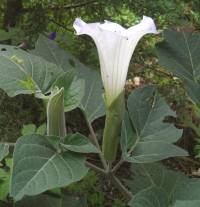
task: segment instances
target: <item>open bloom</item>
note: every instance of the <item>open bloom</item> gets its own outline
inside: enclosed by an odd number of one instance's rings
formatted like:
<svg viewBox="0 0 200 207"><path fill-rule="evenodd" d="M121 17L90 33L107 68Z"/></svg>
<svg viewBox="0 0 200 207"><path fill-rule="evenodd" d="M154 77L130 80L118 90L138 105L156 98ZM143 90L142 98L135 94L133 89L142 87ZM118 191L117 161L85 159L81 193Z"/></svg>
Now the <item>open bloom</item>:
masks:
<svg viewBox="0 0 200 207"><path fill-rule="evenodd" d="M106 102L108 106L123 92L129 65L131 57L136 46L138 42L142 36L148 33L157 33L155 24L153 20L149 17L143 16L142 21L138 24L126 29L119 25L119 24L107 21L103 23L91 23L87 24L79 18L76 19L73 25L76 31L77 35L85 34L91 36L95 42L98 52L100 60L101 74L105 91L105 96Z"/></svg>

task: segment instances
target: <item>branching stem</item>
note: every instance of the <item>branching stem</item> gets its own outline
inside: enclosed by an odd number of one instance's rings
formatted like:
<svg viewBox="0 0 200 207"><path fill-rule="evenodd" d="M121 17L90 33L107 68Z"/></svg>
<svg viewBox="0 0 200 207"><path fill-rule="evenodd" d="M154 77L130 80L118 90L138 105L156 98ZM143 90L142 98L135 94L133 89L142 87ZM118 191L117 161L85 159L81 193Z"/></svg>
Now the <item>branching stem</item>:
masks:
<svg viewBox="0 0 200 207"><path fill-rule="evenodd" d="M127 199L130 200L133 198L133 195L121 182L115 175L111 173L111 180L116 187L121 191L119 192L122 192Z"/></svg>
<svg viewBox="0 0 200 207"><path fill-rule="evenodd" d="M93 164L89 162L86 162L86 166L87 166L97 172L101 174L105 175L108 173L106 171Z"/></svg>
<svg viewBox="0 0 200 207"><path fill-rule="evenodd" d="M91 136L89 137L91 142L96 146L99 151L99 156L103 166L106 171L108 171L108 166L106 161L103 156L98 140L93 128L91 124L87 119L86 115L83 111L85 118L85 119L87 122L87 123L90 133Z"/></svg>

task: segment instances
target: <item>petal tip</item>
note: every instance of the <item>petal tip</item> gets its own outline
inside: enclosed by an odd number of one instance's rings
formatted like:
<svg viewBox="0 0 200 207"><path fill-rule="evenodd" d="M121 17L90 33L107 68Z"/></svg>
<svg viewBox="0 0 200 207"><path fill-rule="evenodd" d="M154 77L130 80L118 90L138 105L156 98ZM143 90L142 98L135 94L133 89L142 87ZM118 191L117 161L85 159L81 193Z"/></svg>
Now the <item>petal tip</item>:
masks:
<svg viewBox="0 0 200 207"><path fill-rule="evenodd" d="M144 23L148 28L149 29L149 33L159 34L159 33L156 28L156 26L154 20L150 17L144 15L142 20L141 23Z"/></svg>
<svg viewBox="0 0 200 207"><path fill-rule="evenodd" d="M82 28L87 24L80 18L76 18L73 24L73 26L75 30L77 35L81 34Z"/></svg>

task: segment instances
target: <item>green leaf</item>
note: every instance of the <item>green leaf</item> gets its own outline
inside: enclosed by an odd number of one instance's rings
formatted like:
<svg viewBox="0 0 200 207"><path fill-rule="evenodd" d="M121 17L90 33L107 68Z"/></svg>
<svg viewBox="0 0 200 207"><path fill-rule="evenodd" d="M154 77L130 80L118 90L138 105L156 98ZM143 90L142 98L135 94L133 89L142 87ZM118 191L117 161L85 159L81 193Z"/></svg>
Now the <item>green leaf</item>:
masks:
<svg viewBox="0 0 200 207"><path fill-rule="evenodd" d="M63 72L60 77L57 78L52 87L53 88L55 87L60 88L64 88L64 108L65 112L67 112L76 108L80 105L81 100L84 94L84 85L85 85L83 80L77 80L75 76L74 75L74 71L72 70L68 70L67 72Z"/></svg>
<svg viewBox="0 0 200 207"><path fill-rule="evenodd" d="M2 161L9 153L9 145L4 143L0 143L0 161Z"/></svg>
<svg viewBox="0 0 200 207"><path fill-rule="evenodd" d="M70 71L65 72L62 76L58 78L54 85L58 87L59 88L63 87L65 89L64 92L64 100L65 112L69 111L79 106L82 99L84 95L84 88L85 84L83 80L78 80L74 78L74 71L72 70L68 70Z"/></svg>
<svg viewBox="0 0 200 207"><path fill-rule="evenodd" d="M10 34L10 33L5 31L5 30L0 29L0 41L4 41L9 39L11 35Z"/></svg>
<svg viewBox="0 0 200 207"><path fill-rule="evenodd" d="M190 178L185 175L182 173L174 171L168 169L164 166L160 164L156 163L150 163L152 164L147 163L149 164L134 164L132 167L132 172L133 170L135 176L133 178L126 181L127 184L133 193L134 194L140 193L140 191L154 187L161 189L165 194L167 198L170 203L174 203L177 200L187 201L192 200L200 200L199 193L200 195L200 179L194 178Z"/></svg>
<svg viewBox="0 0 200 207"><path fill-rule="evenodd" d="M36 132L36 125L34 124L25 124L27 125L23 125L22 132L21 130L22 135L33 134Z"/></svg>
<svg viewBox="0 0 200 207"><path fill-rule="evenodd" d="M162 189L155 187L151 187L141 191L135 195L133 199L129 202L129 206L134 207L170 207L172 206L170 201L168 199L168 195L163 192L163 189ZM173 207L199 207L200 203L200 200L194 200L188 201L190 200L178 201L180 200L176 201Z"/></svg>
<svg viewBox="0 0 200 207"><path fill-rule="evenodd" d="M134 207L169 207L168 199L167 198L165 194L162 190L162 189L156 187L152 187L144 190L135 195L133 199L129 202L129 206Z"/></svg>
<svg viewBox="0 0 200 207"><path fill-rule="evenodd" d="M13 159L13 172L11 180L10 194L15 200L19 200L25 195L36 195L50 189L61 187L68 185L81 179L85 176L88 170L85 166L85 158L81 155L70 152L65 152L59 153L52 143L55 142L59 143L59 137L50 137L38 135L27 135L18 139L14 152Z"/></svg>
<svg viewBox="0 0 200 207"><path fill-rule="evenodd" d="M66 51L60 48L56 42L49 39L41 35L40 35L38 40L37 41L35 48L32 52L37 55L42 57L48 61L49 61L55 64L59 67L63 69L63 71L67 71L73 68L78 78L84 80L85 86L85 92L84 96L80 105L80 107L84 112L89 123L90 122L91 122L105 114L105 110L104 103L103 99L101 95L99 95L103 93L103 88L101 78L99 73L95 70L91 69L83 64L78 60ZM76 86L73 87L76 88Z"/></svg>
<svg viewBox="0 0 200 207"><path fill-rule="evenodd" d="M84 153L97 153L99 152L97 148L88 140L88 138L79 133L74 133L76 134L67 135L65 138L64 144L62 144L63 147L68 150L73 152Z"/></svg>
<svg viewBox="0 0 200 207"><path fill-rule="evenodd" d="M127 183L133 193L135 194L142 190L150 187L155 186L162 189L167 195L174 197L174 190L179 186L186 182L188 179L188 177L181 173L167 169L164 165L157 163L148 163L144 164L134 164L131 168L132 172L134 172L134 177L131 179L127 180Z"/></svg>
<svg viewBox="0 0 200 207"><path fill-rule="evenodd" d="M58 195L51 193L53 192L47 192L49 193L44 193L36 196L26 197L19 201L15 204L15 207L36 207L87 207L87 200L83 197L77 197L70 195L63 194L61 195L58 194Z"/></svg>
<svg viewBox="0 0 200 207"><path fill-rule="evenodd" d="M200 200L200 196L199 198L200 192L200 180L199 178L195 178L189 179L189 178L184 181L186 182L182 182L179 186L178 184L175 190L174 197L178 200Z"/></svg>
<svg viewBox="0 0 200 207"><path fill-rule="evenodd" d="M84 95L84 91L85 85L84 80L78 79L80 80L75 79L72 83L68 90L65 90L64 97L64 108L65 112L71 111L72 110L78 107L80 107L79 106Z"/></svg>
<svg viewBox="0 0 200 207"><path fill-rule="evenodd" d="M22 132L21 130L22 135L35 134L45 135L46 133L46 124L43 124L37 128L35 124L25 124L27 125L23 125Z"/></svg>
<svg viewBox="0 0 200 207"><path fill-rule="evenodd" d="M194 200L192 201L176 201L175 205L172 206L174 207L199 207L200 205L200 201L196 201Z"/></svg>
<svg viewBox="0 0 200 207"><path fill-rule="evenodd" d="M15 204L15 207L28 207L26 206L31 207L61 207L61 203L62 201L60 197L56 196L52 196L48 194L41 194L41 195L29 197L26 197L20 201Z"/></svg>
<svg viewBox="0 0 200 207"><path fill-rule="evenodd" d="M1 75L0 83L0 87L6 91L9 96L15 96L19 94L23 94L40 93L44 94L50 91L51 86L56 80L63 72L60 68L53 64L37 56L31 54L20 49L16 47L4 45L0 45L0 77Z"/></svg>
<svg viewBox="0 0 200 207"><path fill-rule="evenodd" d="M135 140L135 134L132 138L134 142L134 143L131 147L132 154L126 153L124 159L129 162L143 163L152 162L158 161L169 157L180 156L187 156L187 152L180 148L172 144L178 140L181 136L182 130L175 128L173 124L169 123L163 121L166 116L175 116L175 114L169 107L163 99L153 93L157 92L156 91L154 86L147 86L135 90L131 94L128 99L128 110L133 130L135 130L137 138ZM126 132L131 130L131 126L128 122L127 125L124 121L122 132L122 139L126 139L121 141L123 143L127 143L127 140L132 139L126 136L131 135L130 131L129 133ZM127 128L129 125L129 129L125 129L125 125Z"/></svg>
<svg viewBox="0 0 200 207"><path fill-rule="evenodd" d="M46 123L45 123L41 125L37 128L37 129L35 133L37 134L44 135L46 134L47 128Z"/></svg>
<svg viewBox="0 0 200 207"><path fill-rule="evenodd" d="M182 31L183 32L178 32L170 30L164 30L164 41L158 44L157 43L157 48L159 60L160 64L164 66L168 70L173 73L184 81L188 94L192 100L196 103L200 103L200 61L199 62L200 56L200 46L199 48L200 40L200 34L189 33Z"/></svg>

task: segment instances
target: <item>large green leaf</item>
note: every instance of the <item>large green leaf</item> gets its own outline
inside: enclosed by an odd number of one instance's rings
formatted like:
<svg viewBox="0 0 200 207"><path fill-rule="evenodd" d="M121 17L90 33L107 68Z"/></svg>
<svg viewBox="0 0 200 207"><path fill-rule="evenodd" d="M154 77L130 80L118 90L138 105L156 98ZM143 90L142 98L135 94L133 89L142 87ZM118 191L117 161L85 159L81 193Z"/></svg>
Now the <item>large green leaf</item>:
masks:
<svg viewBox="0 0 200 207"><path fill-rule="evenodd" d="M103 99L101 95L103 92L103 88L101 78L99 73L95 70L91 69L83 64L78 60L66 51L60 48L56 42L49 39L41 35L40 36L36 44L35 48L32 52L37 55L42 57L47 60L55 64L60 67L65 71L72 69L70 68L75 68L76 74L79 79L83 79L85 83L85 94L80 105L80 107L84 112L89 122L91 122L97 118L104 115L105 111Z"/></svg>
<svg viewBox="0 0 200 207"><path fill-rule="evenodd" d="M134 164L131 168L132 172L134 172L134 177L131 179L127 180L127 183L133 193L135 194L142 190L150 187L155 186L162 189L167 195L174 197L174 190L178 187L176 186L180 186L188 180L188 177L181 173L167 169L166 167L158 163L147 163L145 164Z"/></svg>
<svg viewBox="0 0 200 207"><path fill-rule="evenodd" d="M31 207L61 207L61 203L62 201L60 197L58 196L52 196L48 194L41 194L41 195L29 197L26 197L20 201L15 204L15 207L28 207L26 206Z"/></svg>
<svg viewBox="0 0 200 207"><path fill-rule="evenodd" d="M4 158L5 157L9 154L9 145L4 143L0 143L0 160L1 162Z"/></svg>
<svg viewBox="0 0 200 207"><path fill-rule="evenodd" d="M84 153L97 153L99 152L97 148L88 140L88 138L79 133L74 133L76 134L71 134L66 136L65 139L64 144L61 145L64 147L64 148L73 152Z"/></svg>
<svg viewBox="0 0 200 207"><path fill-rule="evenodd" d="M20 94L42 93L44 94L48 92L55 81L59 75L63 73L62 69L51 63L37 56L31 54L20 49L16 47L4 45L0 45L0 77L1 75L0 84L0 88L4 89L8 94L10 96L14 96Z"/></svg>
<svg viewBox="0 0 200 207"><path fill-rule="evenodd" d="M85 158L79 154L77 154L70 152L58 152L61 151L54 147L53 142L59 142L59 137L47 137L39 135L27 135L18 139L14 152L13 159L13 172L11 182L10 194L15 200L19 200L25 195L35 195L45 191L53 188L65 186L71 183L78 181L83 178L86 174L88 170L85 166Z"/></svg>
<svg viewBox="0 0 200 207"><path fill-rule="evenodd" d="M85 85L84 80L79 79L78 81L74 76L74 72L73 70L69 70L63 74L58 78L54 84L54 86L58 86L56 87L61 88L63 87L65 89L64 92L64 108L65 112L69 111L79 106L82 99L84 95L84 89Z"/></svg>
<svg viewBox="0 0 200 207"><path fill-rule="evenodd" d="M167 198L165 194L162 190L162 189L156 187L152 187L144 190L135 195L133 199L129 202L129 206L134 207L169 207L169 203Z"/></svg>
<svg viewBox="0 0 200 207"><path fill-rule="evenodd" d="M87 207L87 202L85 198L81 198L70 195L63 195L65 194L59 195L53 194L50 192L48 193L44 193L40 195L30 197L26 197L20 201L15 204L15 207Z"/></svg>
<svg viewBox="0 0 200 207"><path fill-rule="evenodd" d="M167 194L164 193L162 189L155 187L151 187L142 191L135 195L135 197L129 202L129 206L134 207L171 207L172 205L172 204L168 199ZM200 200L191 200L193 201L187 200L181 201L177 200L173 206L174 207L199 207L200 205Z"/></svg>
<svg viewBox="0 0 200 207"><path fill-rule="evenodd" d="M178 32L170 30L164 30L164 41L158 44L157 47L158 55L160 64L180 78L184 81L187 91L191 99L196 103L200 103L200 48L199 43L200 45L200 34L196 34L184 32Z"/></svg>
<svg viewBox="0 0 200 207"><path fill-rule="evenodd" d="M185 175L182 173L174 171L168 169L162 165L157 163L153 163L149 164L135 164L131 167L134 173L134 177L133 178L126 181L132 192L137 195L138 194L145 189L149 189L153 187L155 187L161 189L164 193L168 200L170 204L174 203L177 200L185 201L194 200L200 200L199 193L200 195L200 179L194 178L190 178Z"/></svg>
<svg viewBox="0 0 200 207"><path fill-rule="evenodd" d="M172 206L174 207L199 207L200 205L200 201L196 201L195 200L191 201L178 201L175 203L176 204Z"/></svg>
<svg viewBox="0 0 200 207"><path fill-rule="evenodd" d="M128 99L128 103L127 105L131 123L127 122L127 119L124 121L122 129L122 138L121 143L124 145L128 140L132 139L134 143L130 146L126 146L132 149L131 150L132 154L128 153L123 153L125 161L140 163L153 162L161 160L169 157L178 156L185 156L188 154L184 150L172 144L178 140L181 136L182 130L175 128L173 124L169 123L163 121L166 116L175 116L175 114L169 107L163 99L158 96L154 94L156 90L154 86L146 86L132 92ZM134 131L131 133L126 132L132 130ZM137 134L135 136L134 130ZM126 147L123 145L123 149Z"/></svg>

